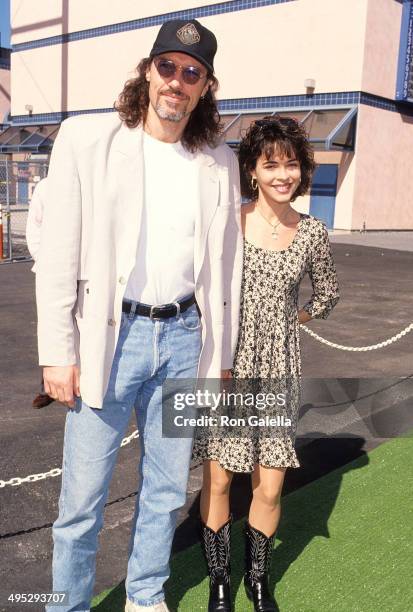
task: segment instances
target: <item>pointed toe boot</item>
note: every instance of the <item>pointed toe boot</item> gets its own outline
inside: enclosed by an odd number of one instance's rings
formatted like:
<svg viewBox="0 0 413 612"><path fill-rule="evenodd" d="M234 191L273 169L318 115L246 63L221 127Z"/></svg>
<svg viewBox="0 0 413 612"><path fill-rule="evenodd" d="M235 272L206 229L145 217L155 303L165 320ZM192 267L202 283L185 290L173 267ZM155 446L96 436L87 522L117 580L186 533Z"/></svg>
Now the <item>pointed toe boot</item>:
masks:
<svg viewBox="0 0 413 612"><path fill-rule="evenodd" d="M207 563L210 582L208 612L232 612L230 584L230 547L232 516L228 520L219 530L215 532L205 524L201 523L203 550Z"/></svg>
<svg viewBox="0 0 413 612"><path fill-rule="evenodd" d="M278 612L278 608L270 591L268 583L268 577L274 541L275 537L275 532L271 537L267 537L264 533L252 527L247 520L245 527L245 531L246 571L244 577L244 584L247 596L253 603L255 612Z"/></svg>

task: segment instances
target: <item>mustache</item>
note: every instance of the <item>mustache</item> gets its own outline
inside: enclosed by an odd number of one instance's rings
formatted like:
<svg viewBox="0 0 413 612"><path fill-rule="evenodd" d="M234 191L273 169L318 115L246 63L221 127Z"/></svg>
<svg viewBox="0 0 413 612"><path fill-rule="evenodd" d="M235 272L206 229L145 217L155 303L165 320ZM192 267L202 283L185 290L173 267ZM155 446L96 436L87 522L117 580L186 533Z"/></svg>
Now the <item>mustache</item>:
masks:
<svg viewBox="0 0 413 612"><path fill-rule="evenodd" d="M174 95L183 99L188 99L188 96L184 94L179 90L175 90L170 88L169 89L162 92L161 91L161 95L170 95L168 94Z"/></svg>

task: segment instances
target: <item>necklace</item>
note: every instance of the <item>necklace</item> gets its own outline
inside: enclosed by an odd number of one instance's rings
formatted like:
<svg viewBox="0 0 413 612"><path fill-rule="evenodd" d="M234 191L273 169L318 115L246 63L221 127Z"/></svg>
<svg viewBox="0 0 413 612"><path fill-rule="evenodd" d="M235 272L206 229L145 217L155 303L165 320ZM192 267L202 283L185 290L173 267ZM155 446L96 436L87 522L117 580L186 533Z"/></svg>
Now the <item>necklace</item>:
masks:
<svg viewBox="0 0 413 612"><path fill-rule="evenodd" d="M256 202L255 207L259 213L262 217L272 228L272 230L271 235L273 239L278 239L279 235L277 231L277 227L287 218L289 211L284 215L284 217L277 222L275 223L271 223L262 212L259 207L257 203Z"/></svg>

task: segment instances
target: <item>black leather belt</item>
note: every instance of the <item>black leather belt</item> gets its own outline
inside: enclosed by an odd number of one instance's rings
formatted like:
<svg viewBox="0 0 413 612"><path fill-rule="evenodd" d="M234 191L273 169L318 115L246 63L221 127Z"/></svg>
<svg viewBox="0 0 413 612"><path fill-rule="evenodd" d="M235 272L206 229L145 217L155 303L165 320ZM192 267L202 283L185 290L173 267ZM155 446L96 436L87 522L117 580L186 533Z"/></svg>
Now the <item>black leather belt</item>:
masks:
<svg viewBox="0 0 413 612"><path fill-rule="evenodd" d="M189 307L195 303L195 297L194 293L191 297L179 302L172 303L161 305L152 306L140 303L136 303L135 315L149 316L152 319L164 319L178 316L180 312L185 312ZM123 301L122 306L122 311L128 314L131 312L133 303L129 302Z"/></svg>

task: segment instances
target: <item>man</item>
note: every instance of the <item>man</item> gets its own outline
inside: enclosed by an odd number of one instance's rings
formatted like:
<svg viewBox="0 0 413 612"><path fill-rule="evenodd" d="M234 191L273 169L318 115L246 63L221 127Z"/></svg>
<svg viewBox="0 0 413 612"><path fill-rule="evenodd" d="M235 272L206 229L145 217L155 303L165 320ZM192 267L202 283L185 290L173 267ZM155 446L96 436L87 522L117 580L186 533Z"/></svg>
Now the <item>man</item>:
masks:
<svg viewBox="0 0 413 612"><path fill-rule="evenodd" d="M34 261L36 261L40 243L40 236L44 205L44 196L47 179L45 178L38 181L33 191L28 213L26 227L26 240L29 252ZM45 407L50 404L55 400L44 392L44 382L42 377L40 387L40 391L33 400L32 407L37 409ZM34 273L36 269L36 264L34 264L32 270Z"/></svg>
<svg viewBox="0 0 413 612"><path fill-rule="evenodd" d="M212 146L220 130L214 94L217 85L212 66L217 46L215 36L196 20L164 22L149 56L138 65L139 77L127 82L116 106L120 117L111 114L74 117L63 122L52 153L42 234L37 270L39 360L44 367L45 391L69 407L66 424L59 516L54 525L53 589L69 592L69 605L58 610L89 611L93 590L97 539L115 459L135 404L141 445L140 476L126 582L127 612L167 610L162 587L169 575L169 558L178 509L185 503L192 439L162 439L162 383L168 378L218 378L231 367L237 339L242 253L237 159L226 145Z"/></svg>

